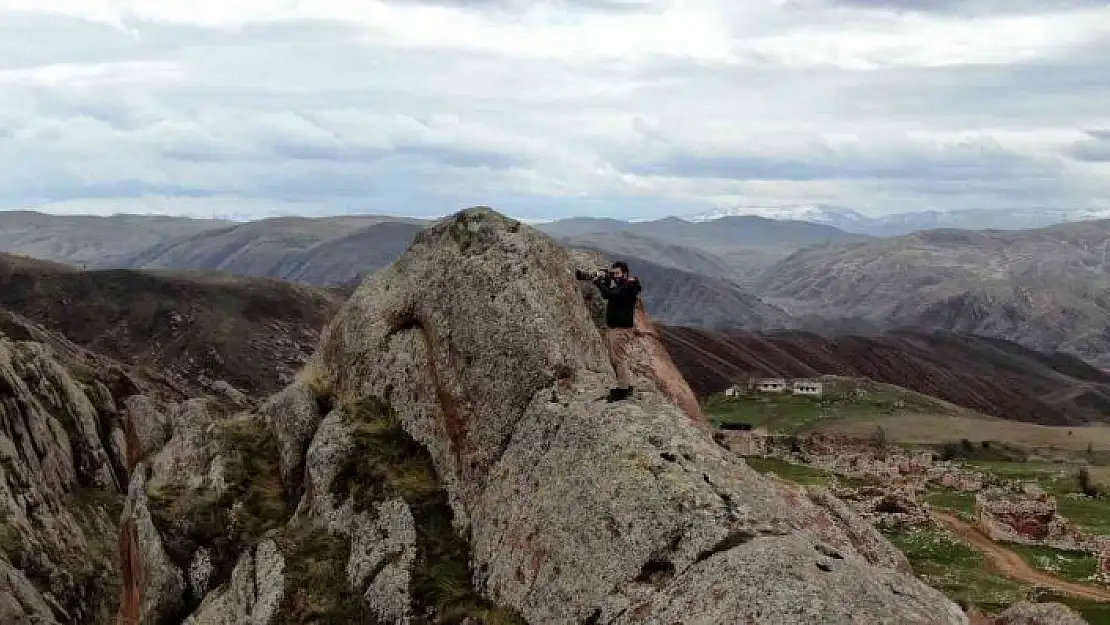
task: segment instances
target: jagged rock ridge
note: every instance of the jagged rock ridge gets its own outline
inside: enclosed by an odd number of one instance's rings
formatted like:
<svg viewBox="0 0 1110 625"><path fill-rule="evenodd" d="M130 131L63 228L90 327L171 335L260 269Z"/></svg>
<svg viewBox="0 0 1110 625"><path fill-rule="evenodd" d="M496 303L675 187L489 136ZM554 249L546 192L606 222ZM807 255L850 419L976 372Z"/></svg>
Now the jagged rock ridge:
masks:
<svg viewBox="0 0 1110 625"><path fill-rule="evenodd" d="M177 396L173 387L160 380L135 375L122 364L84 350L64 338L15 315L0 310L0 623L108 623L116 610L121 574L116 555L118 519L128 480L128 456L139 445L136 433L155 430L145 417L165 411Z"/></svg>

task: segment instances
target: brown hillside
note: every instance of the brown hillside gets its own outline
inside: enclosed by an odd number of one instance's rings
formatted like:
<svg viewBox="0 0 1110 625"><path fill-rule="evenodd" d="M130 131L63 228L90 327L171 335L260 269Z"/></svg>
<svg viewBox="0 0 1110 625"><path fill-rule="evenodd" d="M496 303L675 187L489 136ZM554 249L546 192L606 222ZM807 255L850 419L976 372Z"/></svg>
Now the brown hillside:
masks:
<svg viewBox="0 0 1110 625"><path fill-rule="evenodd" d="M316 344L320 329L339 307L340 299L332 293L304 285L290 284L271 279L235 277L216 273L182 272L149 272L129 270L80 271L58 264L0 254L0 309L6 309L60 333L78 345L130 364L149 368L182 384L203 387L222 379L247 394L256 396L276 391L289 381Z"/></svg>
<svg viewBox="0 0 1110 625"><path fill-rule="evenodd" d="M1069 355L1040 353L1007 341L939 332L907 331L892 332L876 337L845 336L830 339L807 332L789 331L771 334L715 333L691 328L663 327L660 332L676 364L699 396L717 392L750 375L800 377L829 374L868 378L909 388L988 414L1019 421L1052 425L1076 424L1091 421L1107 421L1110 414L1110 375Z"/></svg>

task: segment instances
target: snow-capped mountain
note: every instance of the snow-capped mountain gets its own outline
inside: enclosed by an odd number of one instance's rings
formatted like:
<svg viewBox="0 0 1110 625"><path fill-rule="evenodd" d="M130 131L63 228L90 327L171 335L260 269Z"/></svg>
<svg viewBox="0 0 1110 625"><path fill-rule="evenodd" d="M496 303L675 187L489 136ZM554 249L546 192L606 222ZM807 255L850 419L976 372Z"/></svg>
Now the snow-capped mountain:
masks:
<svg viewBox="0 0 1110 625"><path fill-rule="evenodd" d="M794 206L749 206L715 210L684 217L688 221L710 221L724 217L752 215L779 220L797 220L831 226L848 232L876 236L897 236L923 230L946 228L963 229L998 229L1015 230L1045 227L1067 222L1110 218L1110 210L1050 210L1002 211L985 209L950 211L923 211L891 214L879 217L869 217L849 208L827 205L798 205Z"/></svg>
<svg viewBox="0 0 1110 625"><path fill-rule="evenodd" d="M859 229L864 228L872 219L849 208L818 204L814 205L779 206L749 206L714 210L693 215L683 218L689 221L704 222L732 216L758 216L778 220L803 221L836 227L849 232L866 233Z"/></svg>

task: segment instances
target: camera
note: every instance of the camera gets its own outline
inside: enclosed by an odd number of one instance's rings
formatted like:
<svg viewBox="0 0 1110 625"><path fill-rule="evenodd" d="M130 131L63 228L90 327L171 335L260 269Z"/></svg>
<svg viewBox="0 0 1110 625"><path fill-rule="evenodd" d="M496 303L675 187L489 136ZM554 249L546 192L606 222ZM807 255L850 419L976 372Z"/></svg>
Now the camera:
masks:
<svg viewBox="0 0 1110 625"><path fill-rule="evenodd" d="M590 281L600 279L608 275L608 269L595 269L592 271L585 271L578 269L575 274L577 280Z"/></svg>

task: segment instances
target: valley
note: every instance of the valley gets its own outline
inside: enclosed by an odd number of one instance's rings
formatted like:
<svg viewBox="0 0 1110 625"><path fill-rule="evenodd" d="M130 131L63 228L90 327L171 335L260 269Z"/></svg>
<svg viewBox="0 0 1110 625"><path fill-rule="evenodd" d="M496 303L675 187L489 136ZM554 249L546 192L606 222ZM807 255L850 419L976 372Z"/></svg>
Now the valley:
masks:
<svg viewBox="0 0 1110 625"><path fill-rule="evenodd" d="M916 574L961 603L970 613L993 613L1022 600L1058 601L1077 610L1090 624L1110 623L1110 469L1110 426L1054 427L1006 421L973 412L906 390L868 380L825 376L821 397L760 391L742 384L733 395L718 394L705 399L706 413L721 429L717 440L741 454L758 471L797 483L829 488L873 522L908 557Z"/></svg>

